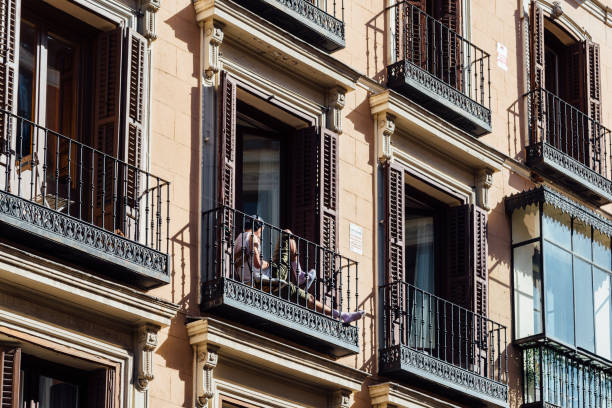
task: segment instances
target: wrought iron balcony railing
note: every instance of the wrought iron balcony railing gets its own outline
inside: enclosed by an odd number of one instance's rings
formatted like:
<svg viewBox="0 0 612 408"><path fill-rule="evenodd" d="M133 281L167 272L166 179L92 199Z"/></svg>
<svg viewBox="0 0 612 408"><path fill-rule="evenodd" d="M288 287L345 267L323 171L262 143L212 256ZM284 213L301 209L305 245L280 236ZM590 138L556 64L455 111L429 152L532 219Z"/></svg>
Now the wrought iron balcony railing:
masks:
<svg viewBox="0 0 612 408"><path fill-rule="evenodd" d="M611 367L604 367L586 356L581 356L574 352L561 351L547 344L532 344L522 350L523 360L523 391L524 407L571 408L612 407L612 380Z"/></svg>
<svg viewBox="0 0 612 408"><path fill-rule="evenodd" d="M357 323L344 324L340 313L352 311L358 305L358 267L357 263L334 252L277 227L255 219L232 208L222 206L205 213L203 217L204 244L202 261L204 281L203 286L203 309L221 311L224 315L292 339L298 342L337 356L347 355L358 352L358 336ZM305 279L308 272L300 277L299 270L310 271L315 280Z"/></svg>
<svg viewBox="0 0 612 408"><path fill-rule="evenodd" d="M394 23L393 30L393 45L391 65L387 67L388 86L405 95L460 128L476 136L491 133L491 122L490 65L489 54L469 41L439 20L429 15L419 8L405 1L401 1L389 8Z"/></svg>
<svg viewBox="0 0 612 408"><path fill-rule="evenodd" d="M345 47L344 4L344 0L233 0L246 8L255 12L274 24L284 29L311 44L327 51L332 52Z"/></svg>
<svg viewBox="0 0 612 408"><path fill-rule="evenodd" d="M110 155L4 110L0 110L3 124L6 130L0 137L0 203L0 229L11 232L4 237L18 239L37 249L49 249L54 256L66 257L70 262L80 263L135 286L147 288L169 283L169 183L164 180Z"/></svg>
<svg viewBox="0 0 612 408"><path fill-rule="evenodd" d="M453 394L469 403L477 401L479 405L496 406L508 406L508 390L507 381L508 375L506 327L462 307L447 301L405 282L395 282L382 286L384 302L384 340L380 355L381 372L386 375L407 379L420 381L424 387L440 390L440 386L445 388L445 395Z"/></svg>
<svg viewBox="0 0 612 408"><path fill-rule="evenodd" d="M529 144L527 148L527 163L535 167L547 171L550 176L573 189L578 193L600 204L612 201L612 182L610 176L611 132L599 122L545 89L536 89L526 95L530 103L530 123Z"/></svg>

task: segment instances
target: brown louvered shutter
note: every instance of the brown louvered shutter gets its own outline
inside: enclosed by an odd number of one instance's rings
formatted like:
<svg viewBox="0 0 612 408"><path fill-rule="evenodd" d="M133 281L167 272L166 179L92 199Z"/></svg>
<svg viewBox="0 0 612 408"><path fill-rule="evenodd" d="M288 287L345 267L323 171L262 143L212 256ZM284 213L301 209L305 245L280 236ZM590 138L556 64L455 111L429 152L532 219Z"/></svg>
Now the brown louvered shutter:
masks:
<svg viewBox="0 0 612 408"><path fill-rule="evenodd" d="M541 7L534 1L532 1L530 15L530 90L545 89L545 54L544 31L544 13ZM531 143L541 142L543 134L541 134L543 127L545 103L544 99L545 95L541 92L536 92L531 94L531 121L530 126L531 132L530 139Z"/></svg>
<svg viewBox="0 0 612 408"><path fill-rule="evenodd" d="M448 209L446 224L446 268L447 274L443 280L446 284L445 292L448 300L467 309L487 317L488 307L488 267L487 258L488 254L487 237L487 212L476 205L461 205Z"/></svg>
<svg viewBox="0 0 612 408"><path fill-rule="evenodd" d="M91 372L87 380L87 407L94 408L113 408L115 405L115 394L114 390L115 382L115 369L103 368Z"/></svg>
<svg viewBox="0 0 612 408"><path fill-rule="evenodd" d="M15 114L17 110L17 91L16 87L18 66L18 49L20 10L21 0L3 0L0 4L0 108ZM5 114L0 114L0 154L4 153L6 149L10 148L6 144L9 138L7 133L9 129L9 117Z"/></svg>
<svg viewBox="0 0 612 408"><path fill-rule="evenodd" d="M218 202L232 208L235 208L235 184L236 152L236 83L224 70L221 74L221 81L219 89L219 176Z"/></svg>
<svg viewBox="0 0 612 408"><path fill-rule="evenodd" d="M385 240L386 244L385 251L385 275L386 284L390 284L389 288L386 292L386 297L385 302L388 309L393 312L387 317L392 317L401 306L400 296L403 288L403 282L405 282L405 237L404 233L405 213L405 171L403 167L395 161L385 164Z"/></svg>
<svg viewBox="0 0 612 408"><path fill-rule="evenodd" d="M441 79L460 90L461 88L461 68L462 64L460 51L462 45L461 38L457 35L461 35L461 13L460 0L439 0L438 3L437 17L445 27L441 31L442 62L442 66Z"/></svg>
<svg viewBox="0 0 612 408"><path fill-rule="evenodd" d="M142 143L144 128L144 112L146 84L145 72L147 64L147 41L144 37L133 30L129 29L126 34L124 51L124 83L127 89L124 91L123 120L125 124L124 137L125 146L124 159L128 164L126 192L128 205L134 206L142 186L139 171L142 161Z"/></svg>
<svg viewBox="0 0 612 408"><path fill-rule="evenodd" d="M289 149L291 181L289 186L290 194L289 210L290 210L291 229L296 235L315 243L319 241L319 212L317 207L319 192L319 185L318 180L319 174L318 167L320 150L319 133L316 127L311 127L294 132L296 133L289 140Z"/></svg>
<svg viewBox="0 0 612 408"><path fill-rule="evenodd" d="M20 368L21 352L21 348L11 345L0 345L0 408L19 408Z"/></svg>
<svg viewBox="0 0 612 408"><path fill-rule="evenodd" d="M427 0L407 0L402 8L398 7L397 12L403 13L403 16L395 21L404 21L405 27L396 26L396 46L399 51L403 46L406 51L405 59L422 68L426 68L427 64L426 57L426 46L427 20L426 16L427 6ZM408 44L401 44L399 39L403 37L404 30L406 30Z"/></svg>
<svg viewBox="0 0 612 408"><path fill-rule="evenodd" d="M99 34L96 44L96 75L94 125L94 148L114 158L119 158L119 144L121 101L121 79L123 36L123 30L119 28L112 31ZM113 230L113 196L117 194L113 185L113 181L117 176L112 160L106 159L101 155L95 155L93 164L95 181L95 193L96 225Z"/></svg>
<svg viewBox="0 0 612 408"><path fill-rule="evenodd" d="M589 117L593 119L596 123L589 122L589 128L585 135L585 139L589 139L593 142L589 144L589 156L587 161L592 169L598 172L605 171L602 167L602 151L608 150L608 146L602 146L602 136L604 131L601 125L601 101L600 68L600 50L599 45L590 41L585 41L584 46L585 66L585 84L584 101L585 107L584 111Z"/></svg>
<svg viewBox="0 0 612 408"><path fill-rule="evenodd" d="M321 218L320 223L321 227L320 238L320 242L322 246L336 252L337 246L337 235L338 223L337 216L338 184L337 180L338 176L338 135L327 129L323 129L321 137L321 159L319 172L321 180L320 185Z"/></svg>

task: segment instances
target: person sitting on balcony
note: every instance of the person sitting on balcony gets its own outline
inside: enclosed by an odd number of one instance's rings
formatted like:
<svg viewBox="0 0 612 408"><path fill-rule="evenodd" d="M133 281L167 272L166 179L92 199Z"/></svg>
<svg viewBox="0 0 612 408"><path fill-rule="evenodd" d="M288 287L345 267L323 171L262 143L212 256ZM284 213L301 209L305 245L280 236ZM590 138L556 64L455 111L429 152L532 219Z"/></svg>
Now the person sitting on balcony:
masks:
<svg viewBox="0 0 612 408"><path fill-rule="evenodd" d="M252 223L241 233L237 236L234 242L234 269L242 283L250 283L254 280L259 281L263 278L270 278L270 264L262 258L260 250L260 243L264 225L261 217L256 215L252 217Z"/></svg>
<svg viewBox="0 0 612 408"><path fill-rule="evenodd" d="M298 257L296 240L291 237L292 232L288 229L284 229L282 234L276 247L272 260L271 277L279 279L283 281L287 281L289 277L289 272L290 264L294 272L301 271L300 263ZM286 286L279 291L279 295L290 300L295 300L299 303L305 304L310 308L314 309L318 312L335 318L339 318L345 323L350 323L364 317L365 311L347 312L342 312L335 310L315 299L313 295L289 281ZM313 269L309 274L315 275Z"/></svg>

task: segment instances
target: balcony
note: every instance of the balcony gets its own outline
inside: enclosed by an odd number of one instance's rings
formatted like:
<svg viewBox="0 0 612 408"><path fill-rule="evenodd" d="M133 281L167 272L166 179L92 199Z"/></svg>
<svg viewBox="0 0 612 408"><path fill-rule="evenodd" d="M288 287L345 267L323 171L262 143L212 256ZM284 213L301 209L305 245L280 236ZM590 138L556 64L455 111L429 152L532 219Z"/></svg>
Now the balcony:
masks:
<svg viewBox="0 0 612 408"><path fill-rule="evenodd" d="M169 183L140 169L84 144L1 109L2 123L7 129L4 137L0 136L0 229L3 239L55 258L136 287L146 289L169 283Z"/></svg>
<svg viewBox="0 0 612 408"><path fill-rule="evenodd" d="M358 353L358 328L356 323L344 324L333 310L347 313L357 307L358 294L357 290L358 276L357 263L334 252L268 224L254 219L232 208L223 206L206 212L203 216L203 292L202 309L272 333L337 357ZM310 286L301 283L296 272L297 264L290 265L290 260L298 261L304 270L314 270L316 278ZM242 232L256 230L263 225L259 243L259 256L250 244L242 244L249 237ZM319 306L307 301L306 293L316 299ZM289 241L294 241L294 245L287 249ZM256 265L262 265L264 270L260 272ZM350 302L353 295L356 303Z"/></svg>
<svg viewBox="0 0 612 408"><path fill-rule="evenodd" d="M344 0L234 0L235 2L256 13L265 19L307 42L328 52L333 52L345 47L344 8Z"/></svg>
<svg viewBox="0 0 612 408"><path fill-rule="evenodd" d="M612 378L610 361L604 364L586 354L569 350L552 342L543 341L527 343L518 346L522 347L523 391L524 408L574 408L607 407L612 406Z"/></svg>
<svg viewBox="0 0 612 408"><path fill-rule="evenodd" d="M459 128L475 136L480 136L491 132L490 90L490 69L489 54L471 43L444 24L406 1L403 1L390 7L392 22L394 20L392 54L392 63L387 68L387 86L398 92Z"/></svg>
<svg viewBox="0 0 612 408"><path fill-rule="evenodd" d="M602 205L612 201L612 182L610 178L610 131L597 121L545 89L537 89L526 95L530 104L530 123L529 144L526 149L528 165L540 170L557 182L571 189L578 195L598 205Z"/></svg>
<svg viewBox="0 0 612 408"><path fill-rule="evenodd" d="M486 318L404 282L396 282L382 286L385 305L383 318L384 330L384 339L380 355L380 374L419 385L424 388L472 406L508 407L508 369L506 349L506 328Z"/></svg>

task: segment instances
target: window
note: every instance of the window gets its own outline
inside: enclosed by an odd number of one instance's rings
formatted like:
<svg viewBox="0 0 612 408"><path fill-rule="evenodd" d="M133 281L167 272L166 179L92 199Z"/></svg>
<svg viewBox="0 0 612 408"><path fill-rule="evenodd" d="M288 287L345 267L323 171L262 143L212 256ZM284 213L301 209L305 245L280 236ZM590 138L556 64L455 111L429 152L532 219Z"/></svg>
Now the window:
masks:
<svg viewBox="0 0 612 408"><path fill-rule="evenodd" d="M611 360L612 349L610 339L612 335L611 326L612 311L611 306L611 288L612 266L610 238L580 219L575 218L547 203L540 204L536 203L513 211L512 218L514 273L515 330L518 339L540 334Z"/></svg>
<svg viewBox="0 0 612 408"><path fill-rule="evenodd" d="M4 362L0 369L0 381L3 385L3 402L8 402L8 406L51 408L92 408L105 407L114 397L114 370L83 360L46 351L46 355L54 361L43 359L35 355L23 353L19 346L12 344L0 344L0 361ZM29 350L40 350L37 346L28 345Z"/></svg>

